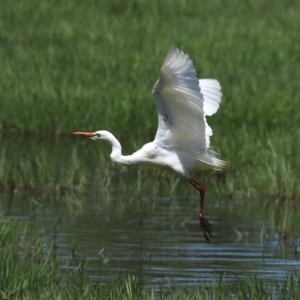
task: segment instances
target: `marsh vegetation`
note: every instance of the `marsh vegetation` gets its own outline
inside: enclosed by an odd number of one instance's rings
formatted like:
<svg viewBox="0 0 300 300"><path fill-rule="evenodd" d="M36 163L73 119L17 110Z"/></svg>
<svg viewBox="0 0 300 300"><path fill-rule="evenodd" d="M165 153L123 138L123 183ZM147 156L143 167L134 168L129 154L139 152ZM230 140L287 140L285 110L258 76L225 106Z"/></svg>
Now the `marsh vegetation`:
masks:
<svg viewBox="0 0 300 300"><path fill-rule="evenodd" d="M177 287L153 291L135 275L102 284L91 280L88 270L89 250L80 248L80 254L87 258L75 261L79 241L75 238L69 245L69 255L60 256L57 232L61 222L52 214L52 231L33 219L48 208L61 210L72 219L83 215L89 203L101 208L100 215L103 228L128 221L127 215L141 226L145 220L159 220L160 226L154 230L172 231L177 226L195 234L198 225L192 221L197 207L197 196L186 183L166 170L148 167L121 167L110 164L108 146L71 138L71 131L109 129L122 141L125 153L129 153L154 137L157 118L151 91L166 53L173 44L181 48L192 57L199 76L218 78L223 88L224 98L218 114L208 120L214 131L212 146L231 164L224 171L207 176L199 175L208 186L207 198L209 215L220 233L225 223L231 232L226 231L228 241L245 245L248 239L263 249L271 241L279 246L272 247L276 258L292 258L293 264L298 265L299 229L299 156L300 138L298 132L300 113L298 106L300 63L299 17L300 5L297 1L206 1L200 4L196 1L66 1L54 4L48 1L12 1L2 2L0 12L0 197L1 201L0 268L1 297L30 299L34 296L41 298L83 298L152 298L156 297L201 298L253 297L264 298L299 295L299 277L297 272L284 273L283 278L270 280L249 275L228 284L218 276L208 284L199 282L187 288ZM182 213L182 201L187 201L188 213ZM160 204L162 198L167 200L164 210ZM199 251L204 251L201 245L204 241L199 237ZM221 238L216 233L215 244ZM211 251L206 244L205 252Z"/></svg>

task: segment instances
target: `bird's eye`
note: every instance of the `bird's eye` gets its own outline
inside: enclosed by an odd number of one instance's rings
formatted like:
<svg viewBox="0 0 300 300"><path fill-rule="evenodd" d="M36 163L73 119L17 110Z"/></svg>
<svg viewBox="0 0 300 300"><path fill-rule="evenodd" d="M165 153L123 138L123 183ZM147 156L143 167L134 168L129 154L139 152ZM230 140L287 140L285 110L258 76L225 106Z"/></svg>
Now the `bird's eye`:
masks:
<svg viewBox="0 0 300 300"><path fill-rule="evenodd" d="M95 140L100 139L101 135L98 133L93 133L93 136L92 134L91 139Z"/></svg>

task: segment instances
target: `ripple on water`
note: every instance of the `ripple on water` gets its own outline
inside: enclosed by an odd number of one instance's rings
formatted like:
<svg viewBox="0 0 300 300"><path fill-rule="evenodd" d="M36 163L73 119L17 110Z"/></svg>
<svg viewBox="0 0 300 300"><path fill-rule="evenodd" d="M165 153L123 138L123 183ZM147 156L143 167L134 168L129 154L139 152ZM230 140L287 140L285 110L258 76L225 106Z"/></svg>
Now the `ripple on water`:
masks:
<svg viewBox="0 0 300 300"><path fill-rule="evenodd" d="M171 286L192 286L201 283L211 284L219 280L226 282L233 282L239 279L251 276L269 280L275 279L280 281L299 269L299 261L296 253L285 253L275 235L273 239L269 238L268 247L264 247L260 239L261 223L267 230L269 225L261 221L254 224L249 220L241 218L235 223L224 216L222 207L208 209L215 215L209 219L214 226L214 236L211 244L206 243L204 237L200 231L194 204L188 204L184 201L180 202L175 205L165 198L153 200L157 202L155 208L141 218L133 212L121 218L106 218L106 213L102 206L93 203L84 209L82 213L75 217L55 208L43 208L37 209L34 215L26 215L26 211L17 208L11 209L11 217L25 220L45 227L49 241L56 235L58 257L63 269L68 270L75 268L78 261L86 261L85 267L93 281L105 282L115 280L133 274L139 277L146 285L159 289ZM234 228L238 228L244 235L242 239L238 239Z"/></svg>

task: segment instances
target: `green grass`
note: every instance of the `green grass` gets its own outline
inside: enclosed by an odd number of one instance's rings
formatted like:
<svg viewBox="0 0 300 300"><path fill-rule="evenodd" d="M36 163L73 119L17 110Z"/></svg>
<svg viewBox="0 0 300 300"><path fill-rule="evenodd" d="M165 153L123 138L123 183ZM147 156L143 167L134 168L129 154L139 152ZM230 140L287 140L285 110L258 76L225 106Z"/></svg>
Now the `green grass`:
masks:
<svg viewBox="0 0 300 300"><path fill-rule="evenodd" d="M167 51L173 44L187 52L194 61L199 77L219 78L223 88L224 98L218 114L208 120L214 130L212 145L231 164L220 174L204 179L208 186L208 197L219 199L239 199L249 213L270 210L269 218L279 230L297 232L298 208L300 189L298 182L300 141L298 130L300 119L298 104L300 70L299 1L220 0L206 1L186 0L120 1L77 1L14 0L0 3L0 192L7 202L16 197L30 197L33 206L48 202L63 203L74 209L80 208L87 194L102 195L108 205L112 193L130 190L133 197L141 194L182 196L195 192L183 181L178 181L177 176L160 169L145 167L128 169L114 166L109 162L109 150L107 146L65 137L75 130L111 130L122 142L125 153L129 153L154 137L157 124L156 110L152 99L151 90ZM34 262L34 270L21 260L15 265L8 262L3 269L8 275L7 288L2 297L29 298L33 295L29 287L34 281L46 288L39 291L39 297L74 297L78 290L67 289L60 291L61 281L56 272L44 274L45 265L51 265L51 258L37 250L41 262ZM137 284L130 279L103 290L83 280L79 294L83 299L102 294L107 296L111 290L125 294ZM237 286L234 290L237 296L270 295L269 285L259 281L250 281ZM201 288L189 293L196 298L226 298L233 290L217 286L211 289ZM298 277L287 279L283 285L274 288L278 296L299 291L299 281ZM15 233L15 241L4 242L6 246L18 244L20 225L8 223L4 225ZM37 235L37 240L33 240L33 249L40 249L41 236ZM174 291L179 298L186 298L186 291ZM134 183L128 181L129 176L136 178ZM29 278L26 284L19 278Z"/></svg>
<svg viewBox="0 0 300 300"><path fill-rule="evenodd" d="M214 118L217 136L224 136L224 131L238 132L244 127L263 136L268 125L276 127L295 125L300 116L294 109L298 87L297 81L300 44L297 30L299 5L296 0L285 3L278 1L270 2L269 11L258 1L230 1L226 4L217 0L199 5L198 1L140 1L116 1L85 3L70 1L54 4L43 1L11 1L3 5L1 12L1 56L2 62L1 81L1 123L3 128L15 128L22 132L47 133L67 133L77 128L110 128L125 137L131 129L136 134L128 137L131 144L146 136L152 136L156 128L155 108L152 101L151 90L168 49L175 44L187 51L193 59L200 76L219 78L224 89L224 101L218 117Z"/></svg>
<svg viewBox="0 0 300 300"><path fill-rule="evenodd" d="M259 193L261 198L293 200L298 198L297 171L300 165L297 153L300 145L297 129L300 119L297 103L300 53L300 42L298 36L300 4L296 1L226 1L174 1L113 1L68 1L53 3L45 1L10 1L2 4L0 14L0 58L1 62L0 85L0 127L5 138L5 133L20 135L28 134L53 139L55 135L69 134L74 130L88 130L109 129L123 142L125 153L130 152L154 137L157 119L151 91L166 53L172 45L177 45L192 57L200 77L217 77L223 86L224 98L219 113L209 120L214 129L213 146L220 154L231 162L230 168L224 171L225 177L223 192L234 197L252 198Z"/></svg>

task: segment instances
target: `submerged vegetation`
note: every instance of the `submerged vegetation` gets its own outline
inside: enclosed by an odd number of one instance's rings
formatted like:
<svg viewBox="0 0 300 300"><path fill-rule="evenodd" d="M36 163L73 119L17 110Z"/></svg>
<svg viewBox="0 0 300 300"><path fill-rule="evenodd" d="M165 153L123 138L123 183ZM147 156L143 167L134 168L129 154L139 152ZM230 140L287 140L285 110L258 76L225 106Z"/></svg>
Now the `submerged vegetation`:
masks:
<svg viewBox="0 0 300 300"><path fill-rule="evenodd" d="M48 203L67 206L72 211L80 209L86 195L102 195L103 205L109 205L111 196L121 191L130 191L133 197L140 195L172 195L175 199L195 192L175 175L159 168L141 167L126 168L112 165L109 159L109 147L88 141L71 139L71 131L109 129L122 141L125 153L129 153L154 137L157 122L156 109L152 100L151 89L157 77L164 58L171 46L175 45L188 53L194 62L199 76L217 78L221 82L224 96L218 114L208 120L215 132L211 142L214 149L230 162L228 169L203 179L209 186L208 200L217 202L221 199L234 199L242 203L245 210L256 215L265 214L270 222L274 222L280 236L298 236L300 189L298 182L300 137L298 131L300 116L298 104L300 70L299 1L220 1L173 0L133 1L73 1L53 2L42 0L11 1L2 2L0 12L0 183L1 210L5 211L17 198L31 199L29 205L35 207ZM82 263L66 275L56 265L52 246L43 240L43 233L2 217L0 231L0 292L2 298L30 299L35 295L41 298L115 298L169 298L169 291L156 294L139 285L138 281L131 277L124 281L105 286L89 283ZM172 298L269 298L274 295L286 298L299 294L299 277L297 274L280 284L271 284L255 279L241 282L229 287L222 283L192 290L171 290ZM124 203L117 208L120 214L125 210ZM136 179L128 184L128 177Z"/></svg>

